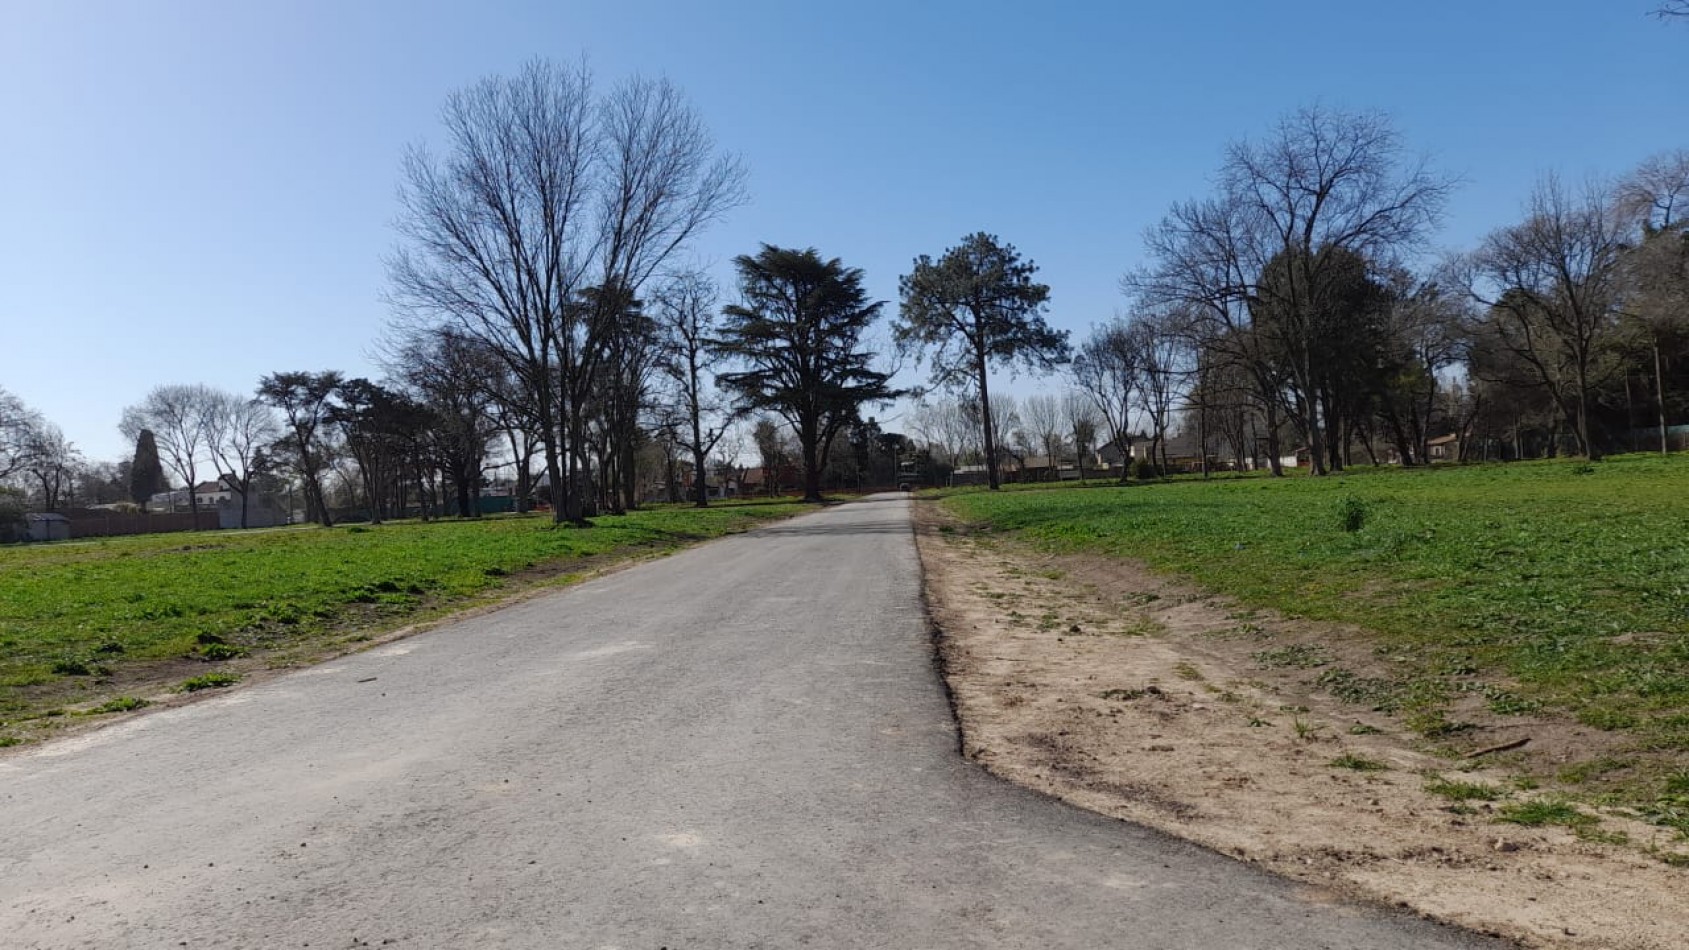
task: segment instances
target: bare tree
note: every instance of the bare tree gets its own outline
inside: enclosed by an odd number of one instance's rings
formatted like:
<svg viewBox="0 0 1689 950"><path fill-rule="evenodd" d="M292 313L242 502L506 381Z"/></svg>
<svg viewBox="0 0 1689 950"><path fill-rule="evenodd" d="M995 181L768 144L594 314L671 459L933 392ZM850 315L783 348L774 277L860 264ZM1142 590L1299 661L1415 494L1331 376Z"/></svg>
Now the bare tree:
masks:
<svg viewBox="0 0 1689 950"><path fill-rule="evenodd" d="M718 295L712 280L700 272L683 272L668 279L654 296L654 307L667 341L660 368L669 381L680 413L673 441L691 455L694 475L694 502L697 507L708 506L707 461L737 417L713 386L711 375L718 360L711 346Z"/></svg>
<svg viewBox="0 0 1689 950"><path fill-rule="evenodd" d="M1069 391L1062 396L1062 409L1073 444L1078 472L1081 482L1086 480L1087 457L1097 449L1098 412L1092 400L1083 392Z"/></svg>
<svg viewBox="0 0 1689 950"><path fill-rule="evenodd" d="M73 491L77 474L84 461L81 454L57 426L50 423L43 423L34 427L26 470L38 489L40 505L43 511L56 511L64 501L66 493Z"/></svg>
<svg viewBox="0 0 1689 950"><path fill-rule="evenodd" d="M1664 342L1689 337L1689 150L1679 150L1650 158L1617 185L1618 210L1641 231L1638 240L1624 252L1625 299L1624 314L1627 323L1642 338L1651 357L1657 409L1657 426L1661 453L1669 452Z"/></svg>
<svg viewBox="0 0 1689 950"><path fill-rule="evenodd" d="M933 401L921 400L907 416L909 429L942 462L953 467L961 465L969 457L978 455L981 431L961 399Z"/></svg>
<svg viewBox="0 0 1689 950"><path fill-rule="evenodd" d="M1385 116L1311 107L1285 118L1262 143L1239 142L1230 147L1222 175L1222 188L1241 203L1250 227L1249 255L1257 307L1266 306L1277 316L1274 333L1291 395L1285 404L1307 442L1315 475L1325 472L1327 419L1320 359L1329 338L1356 315L1332 304L1329 289L1343 281L1336 273L1353 255L1370 262L1389 261L1420 246L1439 219L1453 181L1430 171L1424 160L1405 160L1400 138ZM1279 279L1267 280L1270 268Z"/></svg>
<svg viewBox="0 0 1689 950"><path fill-rule="evenodd" d="M1617 323L1623 253L1631 237L1609 187L1593 182L1575 193L1551 175L1535 188L1522 223L1494 231L1466 264L1468 293L1489 309L1497 343L1517 356L1558 404L1582 454L1593 459L1601 454L1591 431L1590 414L1594 391L1614 366L1607 358Z"/></svg>
<svg viewBox="0 0 1689 950"><path fill-rule="evenodd" d="M1255 288L1262 266L1252 214L1244 197L1224 192L1213 198L1179 203L1144 236L1151 264L1122 279L1122 289L1144 308L1179 308L1192 318L1188 328L1203 351L1205 368L1222 373L1233 381L1247 381L1246 392L1263 421L1269 467L1274 477L1283 475L1280 446L1284 374L1267 337L1256 327Z"/></svg>
<svg viewBox="0 0 1689 950"><path fill-rule="evenodd" d="M1106 430L1108 441L1122 456L1121 482L1127 481L1132 441L1131 422L1143 381L1141 354L1123 319L1116 318L1112 323L1092 328L1088 337L1080 344L1072 366L1073 382L1095 408Z"/></svg>
<svg viewBox="0 0 1689 950"><path fill-rule="evenodd" d="M1060 399L1054 395L1045 393L1036 393L1025 398L1021 405L1021 416L1029 443L1044 454L1051 479L1059 476L1059 462L1065 440L1066 421Z"/></svg>
<svg viewBox="0 0 1689 950"><path fill-rule="evenodd" d="M1136 360L1140 368L1139 405L1151 425L1151 444L1149 456L1159 471L1165 473L1169 468L1167 456L1167 435L1173 420L1173 414L1182 393L1186 373L1185 356L1184 319L1176 312L1140 312L1131 318L1126 331L1126 345L1137 351Z"/></svg>
<svg viewBox="0 0 1689 950"><path fill-rule="evenodd" d="M0 387L0 482L23 470L30 462L37 447L36 431L43 425L41 417L14 395Z"/></svg>
<svg viewBox="0 0 1689 950"><path fill-rule="evenodd" d="M1655 9L1654 14L1663 19L1678 17L1689 17L1689 0L1668 0Z"/></svg>
<svg viewBox="0 0 1689 950"><path fill-rule="evenodd" d="M1278 408L1287 412L1307 443L1316 474L1326 471L1330 405L1324 355L1355 314L1328 299L1335 273L1357 258L1378 266L1418 249L1438 219L1453 182L1405 155L1398 135L1385 116L1311 107L1284 117L1263 141L1233 143L1221 171L1219 194L1210 200L1178 204L1146 237L1152 265L1123 282L1143 306L1159 309L1174 304L1209 325L1202 331L1206 359L1223 355L1254 375L1270 441L1276 442ZM1277 445L1268 449L1278 475Z"/></svg>
<svg viewBox="0 0 1689 950"><path fill-rule="evenodd" d="M191 512L198 515L197 472L205 459L207 422L217 403L217 392L202 384L176 384L156 387L139 403L125 409L119 427L126 439L136 439L143 429L152 430L164 462L186 484Z"/></svg>
<svg viewBox="0 0 1689 950"><path fill-rule="evenodd" d="M240 527L249 527L250 502L255 482L275 466L270 449L283 434L272 409L257 399L226 392L212 391L205 419L205 439L210 461L223 484L240 497Z"/></svg>
<svg viewBox="0 0 1689 950"><path fill-rule="evenodd" d="M487 344L525 390L554 495L556 520L584 521L576 476L587 454L588 424L606 341L627 311L619 302L637 295L645 282L702 230L743 199L743 170L733 158L718 156L704 126L676 88L664 80L631 79L600 97L584 67L569 69L536 60L512 78L490 78L448 99L444 116L452 150L442 162L418 147L406 160L400 232L409 244L390 259L391 298L402 319L449 324Z"/></svg>

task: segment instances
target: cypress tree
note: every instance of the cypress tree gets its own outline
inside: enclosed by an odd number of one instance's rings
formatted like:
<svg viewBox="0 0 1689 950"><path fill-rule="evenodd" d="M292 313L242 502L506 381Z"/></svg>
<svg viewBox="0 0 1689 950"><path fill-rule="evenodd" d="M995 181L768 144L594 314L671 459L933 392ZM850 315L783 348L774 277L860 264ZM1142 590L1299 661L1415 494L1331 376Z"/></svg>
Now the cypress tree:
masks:
<svg viewBox="0 0 1689 950"><path fill-rule="evenodd" d="M154 433L149 429L142 429L137 438L134 457L129 474L129 491L131 499L146 511L148 502L153 495L166 489L168 485L159 456Z"/></svg>

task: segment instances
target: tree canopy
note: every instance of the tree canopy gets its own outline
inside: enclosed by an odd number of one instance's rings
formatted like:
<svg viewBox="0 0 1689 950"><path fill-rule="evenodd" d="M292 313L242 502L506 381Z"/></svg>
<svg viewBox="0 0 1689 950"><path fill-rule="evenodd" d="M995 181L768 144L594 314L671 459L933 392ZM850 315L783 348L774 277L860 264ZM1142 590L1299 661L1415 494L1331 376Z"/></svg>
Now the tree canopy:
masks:
<svg viewBox="0 0 1689 950"><path fill-rule="evenodd" d="M719 384L736 395L744 409L774 412L794 428L803 458L806 500L820 501L820 479L834 435L858 418L860 406L894 400L900 393L889 386L889 374L873 368L874 353L864 347L864 337L885 304L870 300L862 285L862 270L845 266L838 258L825 259L813 248L798 250L765 244L756 256L742 255L734 260L740 282L740 302L726 307L715 351L743 368L721 374Z"/></svg>
<svg viewBox="0 0 1689 950"><path fill-rule="evenodd" d="M1038 267L993 235L978 231L935 261L926 254L916 258L911 273L900 278L901 311L893 332L900 346L921 356L929 364L934 386L951 386L966 381L978 396L982 410L982 431L990 488L1000 487L995 428L990 410L989 373L993 366L1021 366L1045 372L1068 360L1067 333L1050 328L1044 317L1050 287L1034 280Z"/></svg>

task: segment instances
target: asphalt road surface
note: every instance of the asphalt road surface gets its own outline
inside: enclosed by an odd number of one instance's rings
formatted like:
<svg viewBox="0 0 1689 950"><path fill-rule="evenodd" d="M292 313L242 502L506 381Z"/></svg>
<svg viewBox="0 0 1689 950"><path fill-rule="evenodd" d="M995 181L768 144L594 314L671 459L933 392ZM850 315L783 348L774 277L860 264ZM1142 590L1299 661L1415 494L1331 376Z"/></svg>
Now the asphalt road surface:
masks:
<svg viewBox="0 0 1689 950"><path fill-rule="evenodd" d="M1209 950L1499 947L1443 927L1336 901L1178 841L1022 791L961 760L945 693L931 663L906 500L888 497L842 506L693 549L561 592L182 708L166 710L0 761L0 946L11 948L395 947L404 948L1137 948Z"/></svg>

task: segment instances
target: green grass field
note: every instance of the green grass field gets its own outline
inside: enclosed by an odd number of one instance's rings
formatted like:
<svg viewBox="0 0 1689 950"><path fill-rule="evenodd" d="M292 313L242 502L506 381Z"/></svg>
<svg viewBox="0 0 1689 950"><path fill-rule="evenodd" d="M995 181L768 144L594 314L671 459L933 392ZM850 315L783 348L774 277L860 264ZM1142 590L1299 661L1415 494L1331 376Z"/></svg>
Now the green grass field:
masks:
<svg viewBox="0 0 1689 950"><path fill-rule="evenodd" d="M955 494L944 502L967 521L1032 541L1048 550L1133 557L1250 604L1295 616L1354 624L1377 632L1379 650L1412 657L1418 676L1400 686L1408 708L1424 713L1414 726L1432 738L1448 725L1433 713L1452 690L1485 690L1491 710L1503 714L1555 709L1595 728L1633 735L1639 752L1682 765L1689 752L1689 457L1627 456L1592 464L1564 461L1424 470L1367 470L1326 478L1222 478L1135 486Z"/></svg>
<svg viewBox="0 0 1689 950"><path fill-rule="evenodd" d="M623 516L599 518L591 529L553 528L546 516L500 517L471 521L171 534L0 548L0 745L16 740L24 723L110 701L119 687L147 668L188 657L204 661L203 673L215 674L251 652L283 665L322 645L325 637L349 637L462 605L531 579L568 573L597 559L652 553L737 531L808 509L793 502L725 504L705 510L664 506Z"/></svg>

